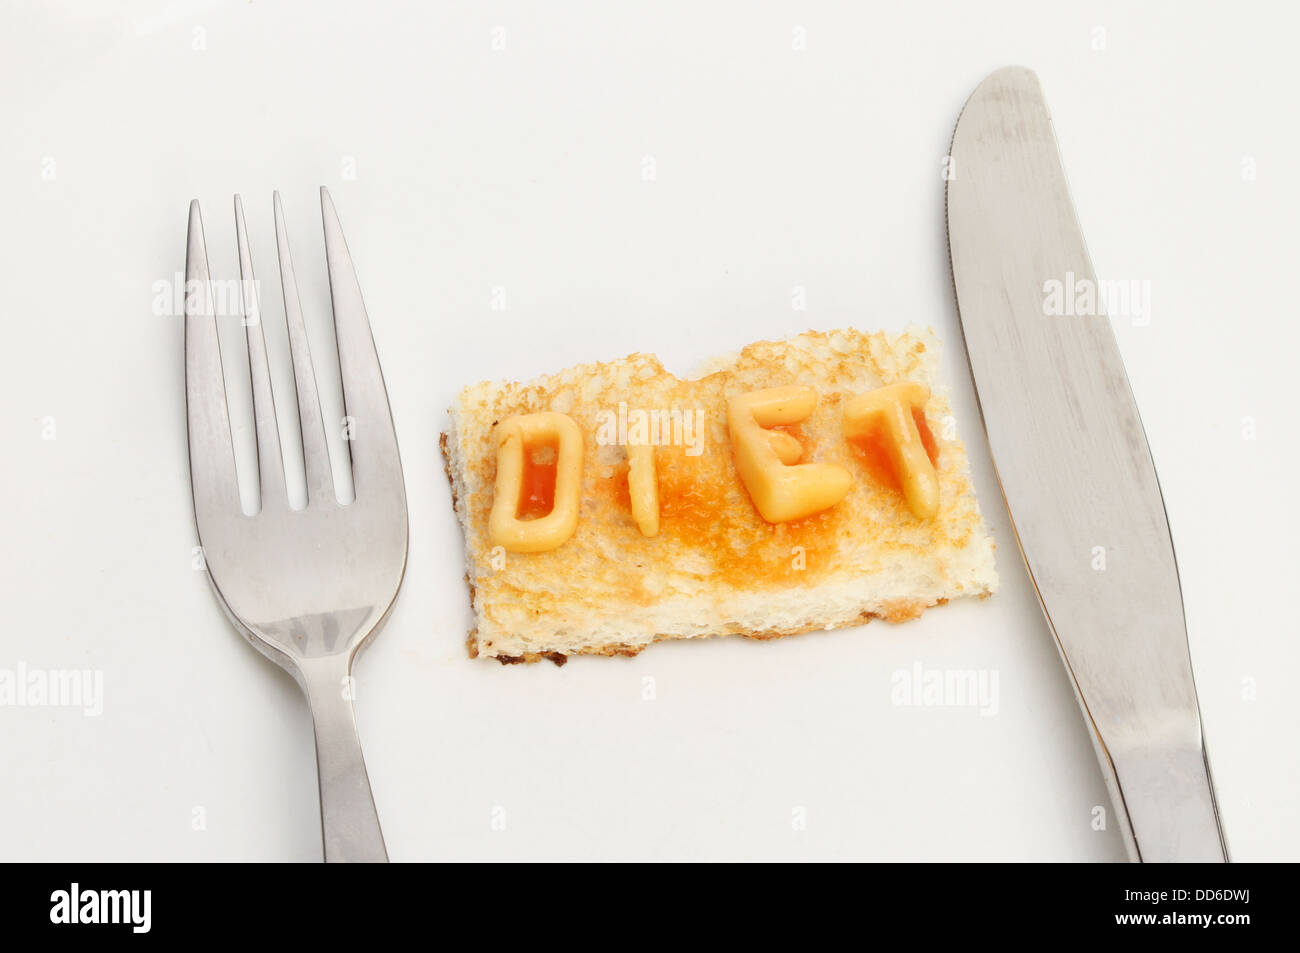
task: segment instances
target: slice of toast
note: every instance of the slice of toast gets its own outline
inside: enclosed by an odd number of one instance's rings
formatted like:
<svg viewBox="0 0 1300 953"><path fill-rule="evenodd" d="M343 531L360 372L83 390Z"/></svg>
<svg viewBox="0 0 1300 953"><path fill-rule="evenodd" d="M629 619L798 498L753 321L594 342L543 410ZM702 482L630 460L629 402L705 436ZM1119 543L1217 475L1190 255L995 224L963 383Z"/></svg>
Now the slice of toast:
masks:
<svg viewBox="0 0 1300 953"><path fill-rule="evenodd" d="M455 509L466 539L469 583L476 627L469 639L470 654L507 662L563 659L572 654L635 655L653 641L736 634L762 639L853 625L878 617L898 623L957 596L989 596L997 587L993 545L973 492L964 448L956 436L946 391L939 385L937 343L931 331L886 335L843 330L751 344L738 354L716 360L696 379L678 379L649 354L574 367L528 384L481 383L465 388L450 411L451 427L441 438ZM583 457L577 528L568 540L550 551L521 553L494 546L489 528L497 464L495 426L512 415L552 411L572 416L582 433ZM821 398L811 416L788 430L803 445L803 461L836 463L854 477L846 497L827 510L789 523L765 522L737 474L727 426L727 400L739 393L793 384L813 387ZM913 514L885 457L844 437L843 404L854 395L902 381L922 382L931 390L919 421L940 486L939 511L927 520ZM631 512L626 443L636 443L649 432L655 447L660 519L658 535L644 536Z"/></svg>

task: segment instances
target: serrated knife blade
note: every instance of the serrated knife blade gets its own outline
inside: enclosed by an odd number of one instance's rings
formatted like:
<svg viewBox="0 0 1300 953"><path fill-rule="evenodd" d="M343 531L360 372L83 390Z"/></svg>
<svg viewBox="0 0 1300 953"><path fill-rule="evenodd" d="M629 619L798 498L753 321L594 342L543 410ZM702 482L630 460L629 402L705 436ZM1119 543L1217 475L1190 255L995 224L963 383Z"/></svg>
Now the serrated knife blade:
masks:
<svg viewBox="0 0 1300 953"><path fill-rule="evenodd" d="M1068 188L1049 111L1036 74L1014 66L992 73L972 93L958 120L948 165L947 214L951 263L961 325L995 468L1029 574L1094 741L1132 861L1227 861L1227 854L1205 752L1174 549L1152 457L1110 321L1101 311L1099 290ZM1084 290L1090 281L1093 294L1076 296L1082 307L1062 308L1051 292L1066 286Z"/></svg>

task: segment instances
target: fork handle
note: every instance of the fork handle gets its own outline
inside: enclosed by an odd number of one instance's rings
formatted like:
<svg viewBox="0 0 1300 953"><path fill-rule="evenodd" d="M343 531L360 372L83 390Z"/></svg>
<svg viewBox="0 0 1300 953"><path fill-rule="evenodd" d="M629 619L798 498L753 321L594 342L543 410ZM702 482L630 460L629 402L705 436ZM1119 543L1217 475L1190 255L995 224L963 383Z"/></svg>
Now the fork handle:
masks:
<svg viewBox="0 0 1300 953"><path fill-rule="evenodd" d="M340 666L337 657L304 662L301 668L306 692L313 718L318 771L325 862L387 862L388 858L362 754L349 687L350 659Z"/></svg>

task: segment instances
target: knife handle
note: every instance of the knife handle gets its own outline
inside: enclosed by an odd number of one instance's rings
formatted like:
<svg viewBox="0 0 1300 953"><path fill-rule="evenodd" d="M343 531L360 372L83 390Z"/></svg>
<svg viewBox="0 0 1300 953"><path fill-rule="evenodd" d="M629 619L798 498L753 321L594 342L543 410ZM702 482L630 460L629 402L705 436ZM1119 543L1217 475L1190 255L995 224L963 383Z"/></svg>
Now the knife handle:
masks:
<svg viewBox="0 0 1300 953"><path fill-rule="evenodd" d="M1198 715L1195 725L1195 737L1142 744L1119 744L1108 748L1103 738L1093 730L1099 758L1106 773L1130 860L1137 862L1228 862L1229 858L1219 816L1208 762L1202 742Z"/></svg>

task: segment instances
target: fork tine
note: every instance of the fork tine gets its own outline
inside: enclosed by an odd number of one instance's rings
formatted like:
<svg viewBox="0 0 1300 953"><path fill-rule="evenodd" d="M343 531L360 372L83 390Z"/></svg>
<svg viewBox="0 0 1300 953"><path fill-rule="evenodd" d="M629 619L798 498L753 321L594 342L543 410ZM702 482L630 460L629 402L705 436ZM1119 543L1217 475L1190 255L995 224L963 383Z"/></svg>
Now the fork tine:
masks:
<svg viewBox="0 0 1300 953"><path fill-rule="evenodd" d="M187 240L184 337L187 426L191 483L197 521L201 528L212 517L228 517L241 511L218 334L211 293L209 268L199 203L197 199L190 204Z"/></svg>
<svg viewBox="0 0 1300 953"><path fill-rule="evenodd" d="M274 213L278 252L286 317L296 388L309 504L335 500L331 470L314 372L288 240L280 194L277 190L274 194Z"/></svg>
<svg viewBox="0 0 1300 953"><path fill-rule="evenodd" d="M245 324L256 429L261 501L261 507L264 511L270 504L287 506L284 469L263 327L241 198L236 194L234 201L241 284L241 297Z"/></svg>
<svg viewBox="0 0 1300 953"><path fill-rule="evenodd" d="M349 441L355 495L359 500L364 492L390 492L395 488L404 493L396 437L382 371L355 270L334 205L327 189L321 186L322 213L332 306L346 416L350 418Z"/></svg>

